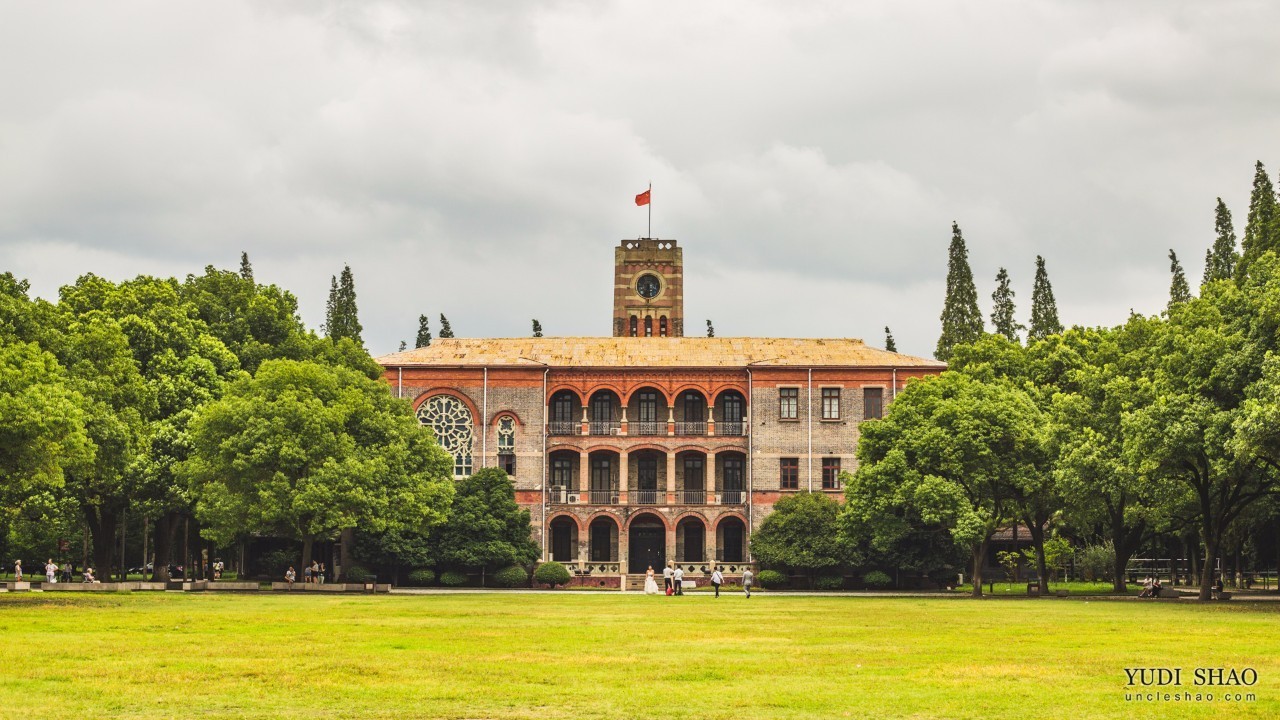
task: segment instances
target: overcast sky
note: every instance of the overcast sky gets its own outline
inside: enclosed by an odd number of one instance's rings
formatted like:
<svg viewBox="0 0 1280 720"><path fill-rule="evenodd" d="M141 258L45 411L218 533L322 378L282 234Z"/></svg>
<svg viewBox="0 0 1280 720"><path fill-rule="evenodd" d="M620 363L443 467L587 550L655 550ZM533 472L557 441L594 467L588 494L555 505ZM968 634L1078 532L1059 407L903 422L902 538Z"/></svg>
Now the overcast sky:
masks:
<svg viewBox="0 0 1280 720"><path fill-rule="evenodd" d="M609 334L613 246L646 233L646 215L632 197L653 182L653 235L678 240L685 249L686 324L692 335L711 317L719 335L861 337L878 346L890 324L902 351L930 357L938 335L951 222L963 229L985 314L999 266L1010 270L1021 322L1028 322L1035 255L1044 255L1064 324L1118 325L1131 310L1158 314L1168 297L1168 249L1176 249L1195 288L1213 232L1214 197L1224 197L1242 232L1255 159L1280 170L1280 5L1266 2L695 2L241 3L7 3L0 24L0 268L31 280L34 293L49 298L85 271L120 280L140 273L183 277L210 264L233 269L246 249L259 279L294 291L308 326L321 325L330 276L351 264L367 343L376 356L414 339L419 313L446 314L459 336L525 336L536 316L550 335Z"/></svg>

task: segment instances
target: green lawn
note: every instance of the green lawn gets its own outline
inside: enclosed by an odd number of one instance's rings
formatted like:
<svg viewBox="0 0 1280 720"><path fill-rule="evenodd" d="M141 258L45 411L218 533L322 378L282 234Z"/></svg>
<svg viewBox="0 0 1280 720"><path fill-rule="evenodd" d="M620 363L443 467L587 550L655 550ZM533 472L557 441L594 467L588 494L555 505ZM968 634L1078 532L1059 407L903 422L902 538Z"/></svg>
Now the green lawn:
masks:
<svg viewBox="0 0 1280 720"><path fill-rule="evenodd" d="M1065 718L1280 718L1280 605L1146 603L1127 600L1002 600L806 597L780 595L649 597L637 594L548 592L537 594L375 596L218 595L214 594L0 595L0 629L6 656L0 670L0 717L523 718ZM1187 685L1194 667L1252 667L1258 673L1255 702L1126 703L1124 667L1181 667Z"/></svg>

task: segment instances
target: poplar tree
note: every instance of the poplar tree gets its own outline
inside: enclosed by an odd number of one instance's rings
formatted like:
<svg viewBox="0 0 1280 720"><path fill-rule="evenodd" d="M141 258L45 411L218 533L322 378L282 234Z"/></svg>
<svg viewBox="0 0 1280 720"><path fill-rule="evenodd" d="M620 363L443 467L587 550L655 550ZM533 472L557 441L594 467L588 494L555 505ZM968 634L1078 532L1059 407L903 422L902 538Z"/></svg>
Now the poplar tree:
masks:
<svg viewBox="0 0 1280 720"><path fill-rule="evenodd" d="M242 251L241 256L240 271L240 275L242 279L252 282L254 279L252 267L246 252Z"/></svg>
<svg viewBox="0 0 1280 720"><path fill-rule="evenodd" d="M977 304L977 292L968 260L968 254L960 228L953 221L953 235L949 249L946 299L941 317L942 329L934 356L941 361L949 359L956 344L975 341L981 337L984 331L983 320Z"/></svg>
<svg viewBox="0 0 1280 720"><path fill-rule="evenodd" d="M1249 266L1268 250L1274 250L1277 218L1276 198L1273 186L1262 163L1258 161L1255 166L1255 175L1246 225L1241 244L1242 254L1235 270L1237 280L1243 279L1248 273Z"/></svg>
<svg viewBox="0 0 1280 720"><path fill-rule="evenodd" d="M532 321L532 337L539 338L543 337L543 332L541 324L539 320L535 318Z"/></svg>
<svg viewBox="0 0 1280 720"><path fill-rule="evenodd" d="M708 319L706 320L707 332L707 337L711 338L715 337L715 332L712 320Z"/></svg>
<svg viewBox="0 0 1280 720"><path fill-rule="evenodd" d="M997 287L992 295L993 309L991 316L994 332L1003 336L1015 343L1021 343L1019 331L1025 327L1016 322L1015 315L1014 292L1010 287L1008 274L1006 269L1001 267L996 277Z"/></svg>
<svg viewBox="0 0 1280 720"><path fill-rule="evenodd" d="M1184 303L1191 299L1190 289L1183 270L1174 250L1170 248L1169 257L1171 264L1170 270L1172 275L1168 308L1172 309L1175 304Z"/></svg>
<svg viewBox="0 0 1280 720"><path fill-rule="evenodd" d="M1059 319L1054 296L1047 274L1043 257L1038 255L1036 259L1036 271L1033 288L1031 325L1029 331L1029 340L1037 340L1063 332L1063 327Z"/></svg>
<svg viewBox="0 0 1280 720"><path fill-rule="evenodd" d="M432 336L429 330L429 317L422 313L419 318L419 326L416 339L416 347L427 347L431 345Z"/></svg>
<svg viewBox="0 0 1280 720"><path fill-rule="evenodd" d="M1236 247L1236 237L1231 213L1221 198L1218 198L1215 213L1215 228L1217 235L1212 248L1206 251L1204 278L1202 284L1207 284L1212 281L1231 279L1240 257Z"/></svg>
<svg viewBox="0 0 1280 720"><path fill-rule="evenodd" d="M889 326L885 326L884 330L885 332L885 349L890 352L897 352L896 343Z"/></svg>
<svg viewBox="0 0 1280 720"><path fill-rule="evenodd" d="M334 340L349 338L359 345L364 345L361 336L362 327L358 320L358 314L353 276L349 266L345 264L340 279L331 276L330 296L327 303L325 331L328 337Z"/></svg>
<svg viewBox="0 0 1280 720"><path fill-rule="evenodd" d="M441 313L440 318L440 326L439 336L441 339L454 337L454 335L449 322L445 316Z"/></svg>
<svg viewBox="0 0 1280 720"><path fill-rule="evenodd" d="M404 352L407 348L407 342L403 340L400 341L398 352Z"/></svg>

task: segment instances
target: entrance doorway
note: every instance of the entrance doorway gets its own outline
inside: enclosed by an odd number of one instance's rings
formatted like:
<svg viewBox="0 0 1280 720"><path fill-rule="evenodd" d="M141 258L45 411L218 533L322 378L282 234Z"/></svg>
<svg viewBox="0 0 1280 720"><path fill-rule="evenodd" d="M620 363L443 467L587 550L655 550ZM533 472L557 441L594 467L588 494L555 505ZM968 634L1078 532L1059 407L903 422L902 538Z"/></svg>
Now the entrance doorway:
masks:
<svg viewBox="0 0 1280 720"><path fill-rule="evenodd" d="M665 555L665 526L657 518L649 519L635 520L631 525L629 531L628 571L632 573L643 573L647 567L652 566L658 573L664 567L667 559Z"/></svg>

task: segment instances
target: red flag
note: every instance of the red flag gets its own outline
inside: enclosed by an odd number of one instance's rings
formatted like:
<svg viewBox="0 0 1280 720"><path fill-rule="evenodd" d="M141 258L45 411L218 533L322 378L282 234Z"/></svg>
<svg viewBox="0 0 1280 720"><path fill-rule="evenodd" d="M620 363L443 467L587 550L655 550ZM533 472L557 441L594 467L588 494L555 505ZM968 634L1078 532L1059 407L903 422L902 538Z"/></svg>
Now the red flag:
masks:
<svg viewBox="0 0 1280 720"><path fill-rule="evenodd" d="M635 196L635 205L640 206L648 205L650 202L650 194L651 190L646 190L646 191Z"/></svg>

